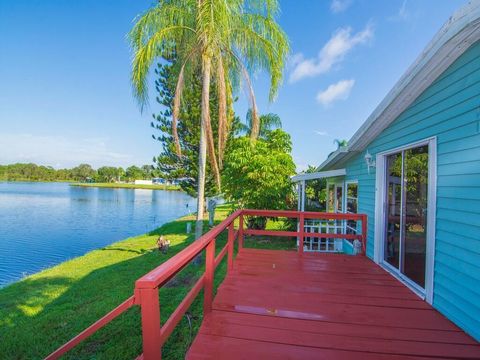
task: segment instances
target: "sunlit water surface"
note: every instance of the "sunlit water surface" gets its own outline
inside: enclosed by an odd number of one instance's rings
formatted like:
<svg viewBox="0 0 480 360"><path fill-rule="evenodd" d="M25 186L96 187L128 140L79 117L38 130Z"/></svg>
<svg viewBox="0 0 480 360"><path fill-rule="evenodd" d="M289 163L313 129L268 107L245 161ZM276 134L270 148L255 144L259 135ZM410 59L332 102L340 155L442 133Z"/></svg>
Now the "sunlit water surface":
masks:
<svg viewBox="0 0 480 360"><path fill-rule="evenodd" d="M73 187L65 183L54 183L0 182L0 287L20 279L26 275L30 274L122 239L152 230L164 223L195 210L195 200L182 192L173 191L94 188Z"/></svg>

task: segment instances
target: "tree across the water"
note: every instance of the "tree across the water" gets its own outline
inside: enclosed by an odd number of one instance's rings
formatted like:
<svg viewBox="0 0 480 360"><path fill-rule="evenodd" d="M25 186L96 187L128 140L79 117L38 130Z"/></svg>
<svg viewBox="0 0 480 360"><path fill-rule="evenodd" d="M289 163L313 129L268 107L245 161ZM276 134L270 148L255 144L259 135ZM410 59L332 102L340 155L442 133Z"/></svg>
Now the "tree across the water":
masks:
<svg viewBox="0 0 480 360"><path fill-rule="evenodd" d="M51 166L38 165L33 163L16 163L7 165L0 165L0 181L78 181L83 182L90 181L101 182L132 181L142 179L151 179L157 177L163 177L161 172L155 169L150 165L144 165L140 167L134 166L127 167L126 170L120 167L105 166L95 169L90 164L81 164L75 167L71 168L56 169Z"/></svg>

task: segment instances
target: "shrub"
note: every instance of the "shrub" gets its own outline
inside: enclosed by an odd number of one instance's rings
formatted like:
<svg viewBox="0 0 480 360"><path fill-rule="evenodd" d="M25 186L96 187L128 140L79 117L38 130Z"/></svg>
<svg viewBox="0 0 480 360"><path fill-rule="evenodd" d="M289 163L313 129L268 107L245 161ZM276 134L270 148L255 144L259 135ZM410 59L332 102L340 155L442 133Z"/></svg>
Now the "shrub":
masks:
<svg viewBox="0 0 480 360"><path fill-rule="evenodd" d="M293 187L290 178L295 172L295 165L291 156L292 145L289 135L282 130L278 129L266 134L265 138L254 141L247 137L242 137L234 139L231 144L225 160L225 167L223 171L223 190L227 199L234 202L241 208L264 209L287 209L293 196ZM246 219L250 228L265 228L265 219Z"/></svg>

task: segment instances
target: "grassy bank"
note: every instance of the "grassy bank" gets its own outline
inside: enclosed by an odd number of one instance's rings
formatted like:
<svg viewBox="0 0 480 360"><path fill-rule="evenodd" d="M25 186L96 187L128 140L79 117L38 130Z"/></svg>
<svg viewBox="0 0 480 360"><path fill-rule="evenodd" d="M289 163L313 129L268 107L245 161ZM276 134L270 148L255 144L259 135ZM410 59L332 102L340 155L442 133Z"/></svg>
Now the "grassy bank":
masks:
<svg viewBox="0 0 480 360"><path fill-rule="evenodd" d="M72 183L71 186L87 187L108 188L115 188L138 189L162 190L180 191L181 190L180 186L176 185L163 185L159 184L151 185L131 184L127 183Z"/></svg>
<svg viewBox="0 0 480 360"><path fill-rule="evenodd" d="M151 233L121 241L28 277L21 281L0 290L0 354L2 359L41 359L133 294L134 281L183 249L193 241L193 236L185 233L186 223L194 220L193 215L168 223ZM141 353L141 339L140 316L138 307L133 307L68 354L67 359L132 359ZM186 352L202 320L202 293L189 309L192 330L186 316L179 324L164 347L163 354L165 359L183 359ZM164 322L180 302L204 269L190 265L160 290L162 323ZM254 241L246 239L246 247L281 248L292 248L295 242L284 239ZM159 234L165 235L171 242L170 249L166 255L154 249ZM225 259L216 272L215 281L218 286L226 273ZM216 218L217 223L226 217L230 210L227 206L217 207ZM226 242L226 232L217 238L217 253Z"/></svg>

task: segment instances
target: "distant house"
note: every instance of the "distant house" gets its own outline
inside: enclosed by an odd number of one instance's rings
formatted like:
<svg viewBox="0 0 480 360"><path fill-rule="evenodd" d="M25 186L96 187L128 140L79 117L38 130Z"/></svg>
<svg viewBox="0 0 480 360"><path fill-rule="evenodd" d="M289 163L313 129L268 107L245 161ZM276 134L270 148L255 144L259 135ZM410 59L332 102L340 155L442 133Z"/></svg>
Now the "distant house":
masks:
<svg viewBox="0 0 480 360"><path fill-rule="evenodd" d="M135 180L134 183L136 185L151 185L153 184L152 180Z"/></svg>
<svg viewBox="0 0 480 360"><path fill-rule="evenodd" d="M480 6L478 1L471 3L452 16L375 110L348 142L348 146L340 148L329 156L319 167L317 173L301 174L294 177L299 189L299 209L305 208L305 183L312 179L327 178L327 212L368 214L368 228L367 255L455 323L480 341L480 41ZM339 246L348 253L350 243L344 240ZM355 228L356 222L349 222L345 226Z"/></svg>
<svg viewBox="0 0 480 360"><path fill-rule="evenodd" d="M170 180L162 178L154 178L152 180L154 184L171 185L175 185L175 186L179 185L184 181L188 180L188 178L182 178L174 179Z"/></svg>
<svg viewBox="0 0 480 360"><path fill-rule="evenodd" d="M162 178L153 178L152 181L153 184L167 184L168 181L166 179Z"/></svg>

